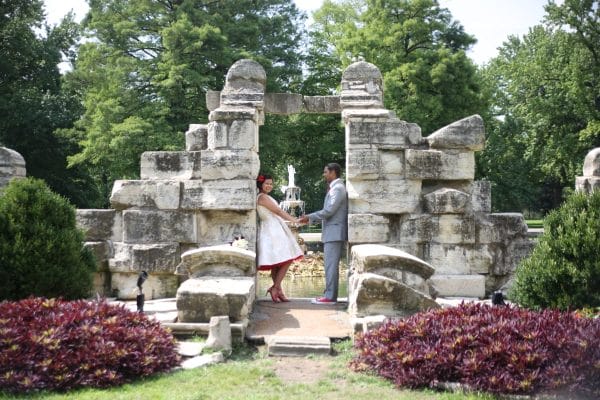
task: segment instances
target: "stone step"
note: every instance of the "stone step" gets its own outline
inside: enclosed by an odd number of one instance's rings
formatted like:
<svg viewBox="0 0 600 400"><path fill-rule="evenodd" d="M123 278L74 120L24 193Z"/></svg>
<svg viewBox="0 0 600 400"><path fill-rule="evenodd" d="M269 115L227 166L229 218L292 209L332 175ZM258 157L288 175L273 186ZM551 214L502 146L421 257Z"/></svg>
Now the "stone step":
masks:
<svg viewBox="0 0 600 400"><path fill-rule="evenodd" d="M208 336L210 329L210 323L189 323L173 322L169 323L161 322L162 327L170 329L174 336L190 336L194 335L201 336ZM244 322L230 323L232 339L233 341L240 342L244 340L248 323L248 320L244 320Z"/></svg>
<svg viewBox="0 0 600 400"><path fill-rule="evenodd" d="M268 356L293 356L300 357L312 354L329 355L331 352L331 343L329 337L323 336L280 336L274 335L269 337L265 340L267 347Z"/></svg>

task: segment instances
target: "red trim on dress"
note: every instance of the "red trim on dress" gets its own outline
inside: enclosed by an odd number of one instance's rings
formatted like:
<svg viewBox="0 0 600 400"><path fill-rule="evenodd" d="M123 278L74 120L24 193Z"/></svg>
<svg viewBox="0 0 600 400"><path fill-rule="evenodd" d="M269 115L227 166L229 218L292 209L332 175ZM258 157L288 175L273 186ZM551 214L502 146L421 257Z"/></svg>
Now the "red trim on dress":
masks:
<svg viewBox="0 0 600 400"><path fill-rule="evenodd" d="M258 270L264 271L265 270L271 270L271 269L280 267L284 265L304 258L304 257L305 256L301 255L300 256L272 265L262 265L258 267Z"/></svg>

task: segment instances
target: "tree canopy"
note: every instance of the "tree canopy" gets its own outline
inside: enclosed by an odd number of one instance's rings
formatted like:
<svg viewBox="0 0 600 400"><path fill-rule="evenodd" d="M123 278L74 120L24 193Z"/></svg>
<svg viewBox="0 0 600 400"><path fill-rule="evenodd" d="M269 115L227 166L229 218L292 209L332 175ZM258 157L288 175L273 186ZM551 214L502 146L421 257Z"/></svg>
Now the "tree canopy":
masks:
<svg viewBox="0 0 600 400"><path fill-rule="evenodd" d="M511 37L503 44L497 57L493 59L484 72L493 93L493 106L490 112L502 119L490 125L488 142L481 164L486 173L496 184L505 200L500 203L501 208L534 209L546 211L555 207L562 201L562 188L573 187L576 176L581 174L581 167L586 153L600 144L600 66L598 55L600 51L599 14L597 2L585 0L567 0L560 6L549 2L544 24L532 27L523 38ZM504 190L516 190L512 194Z"/></svg>
<svg viewBox="0 0 600 400"><path fill-rule="evenodd" d="M16 150L23 155L27 163L28 175L44 179L53 190L68 197L77 205L84 205L93 193L86 171L81 168L67 169L66 157L77 150L77 144L53 135L55 129L71 126L82 112L76 95L63 87L63 82L58 66L63 56L73 56L70 50L77 38L78 27L70 14L57 26L51 27L44 25L43 1L39 0L14 0L0 3L0 144Z"/></svg>

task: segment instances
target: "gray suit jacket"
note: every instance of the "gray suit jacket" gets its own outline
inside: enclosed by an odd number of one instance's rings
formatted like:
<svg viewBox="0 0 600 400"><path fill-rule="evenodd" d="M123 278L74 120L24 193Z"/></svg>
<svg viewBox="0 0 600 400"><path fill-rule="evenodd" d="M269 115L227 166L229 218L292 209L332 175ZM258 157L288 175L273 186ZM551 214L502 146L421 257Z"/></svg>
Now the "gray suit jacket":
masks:
<svg viewBox="0 0 600 400"><path fill-rule="evenodd" d="M343 241L347 241L347 228L348 206L347 194L345 186L341 180L336 180L330 187L325 199L323 209L314 213L308 214L309 221L312 223L316 221L322 221L322 242Z"/></svg>

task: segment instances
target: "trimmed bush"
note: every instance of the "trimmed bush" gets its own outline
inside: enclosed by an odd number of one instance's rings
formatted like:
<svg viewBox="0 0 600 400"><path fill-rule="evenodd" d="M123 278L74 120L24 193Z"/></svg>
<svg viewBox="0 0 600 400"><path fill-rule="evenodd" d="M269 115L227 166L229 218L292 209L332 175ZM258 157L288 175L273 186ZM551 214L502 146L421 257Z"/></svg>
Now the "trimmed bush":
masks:
<svg viewBox="0 0 600 400"><path fill-rule="evenodd" d="M414 315L404 320L388 321L378 329L356 336L355 345L358 353L351 363L351 367L360 371L373 371L401 386L413 388L436 387L441 383L460 383L473 390L497 393L528 394L544 391L568 390L593 398L600 396L600 319L582 318L573 313L550 310L539 312L522 308L500 307L478 304L463 304L457 307L434 310Z"/></svg>
<svg viewBox="0 0 600 400"><path fill-rule="evenodd" d="M105 302L69 301L40 298L31 298L20 301L0 303L0 390L15 392L29 392L39 390L66 390L81 387L105 387L117 385L170 369L179 364L180 360L176 350L176 342L170 333L161 327L157 321L151 320L143 314L130 311L123 306L111 305Z"/></svg>
<svg viewBox="0 0 600 400"><path fill-rule="evenodd" d="M569 196L562 206L550 213L544 221L544 234L539 238L539 242L530 256L522 262L516 270L513 284L508 296L520 305L533 309L548 308L571 309L600 307L600 191L595 191L590 195L575 192Z"/></svg>
<svg viewBox="0 0 600 400"><path fill-rule="evenodd" d="M76 227L75 209L66 199L52 192L42 180L30 178L11 181L0 196L0 283L0 299L18 300L31 296L58 297L73 299L89 296L92 282L91 272L95 270L95 262L92 253L83 246L84 235Z"/></svg>

